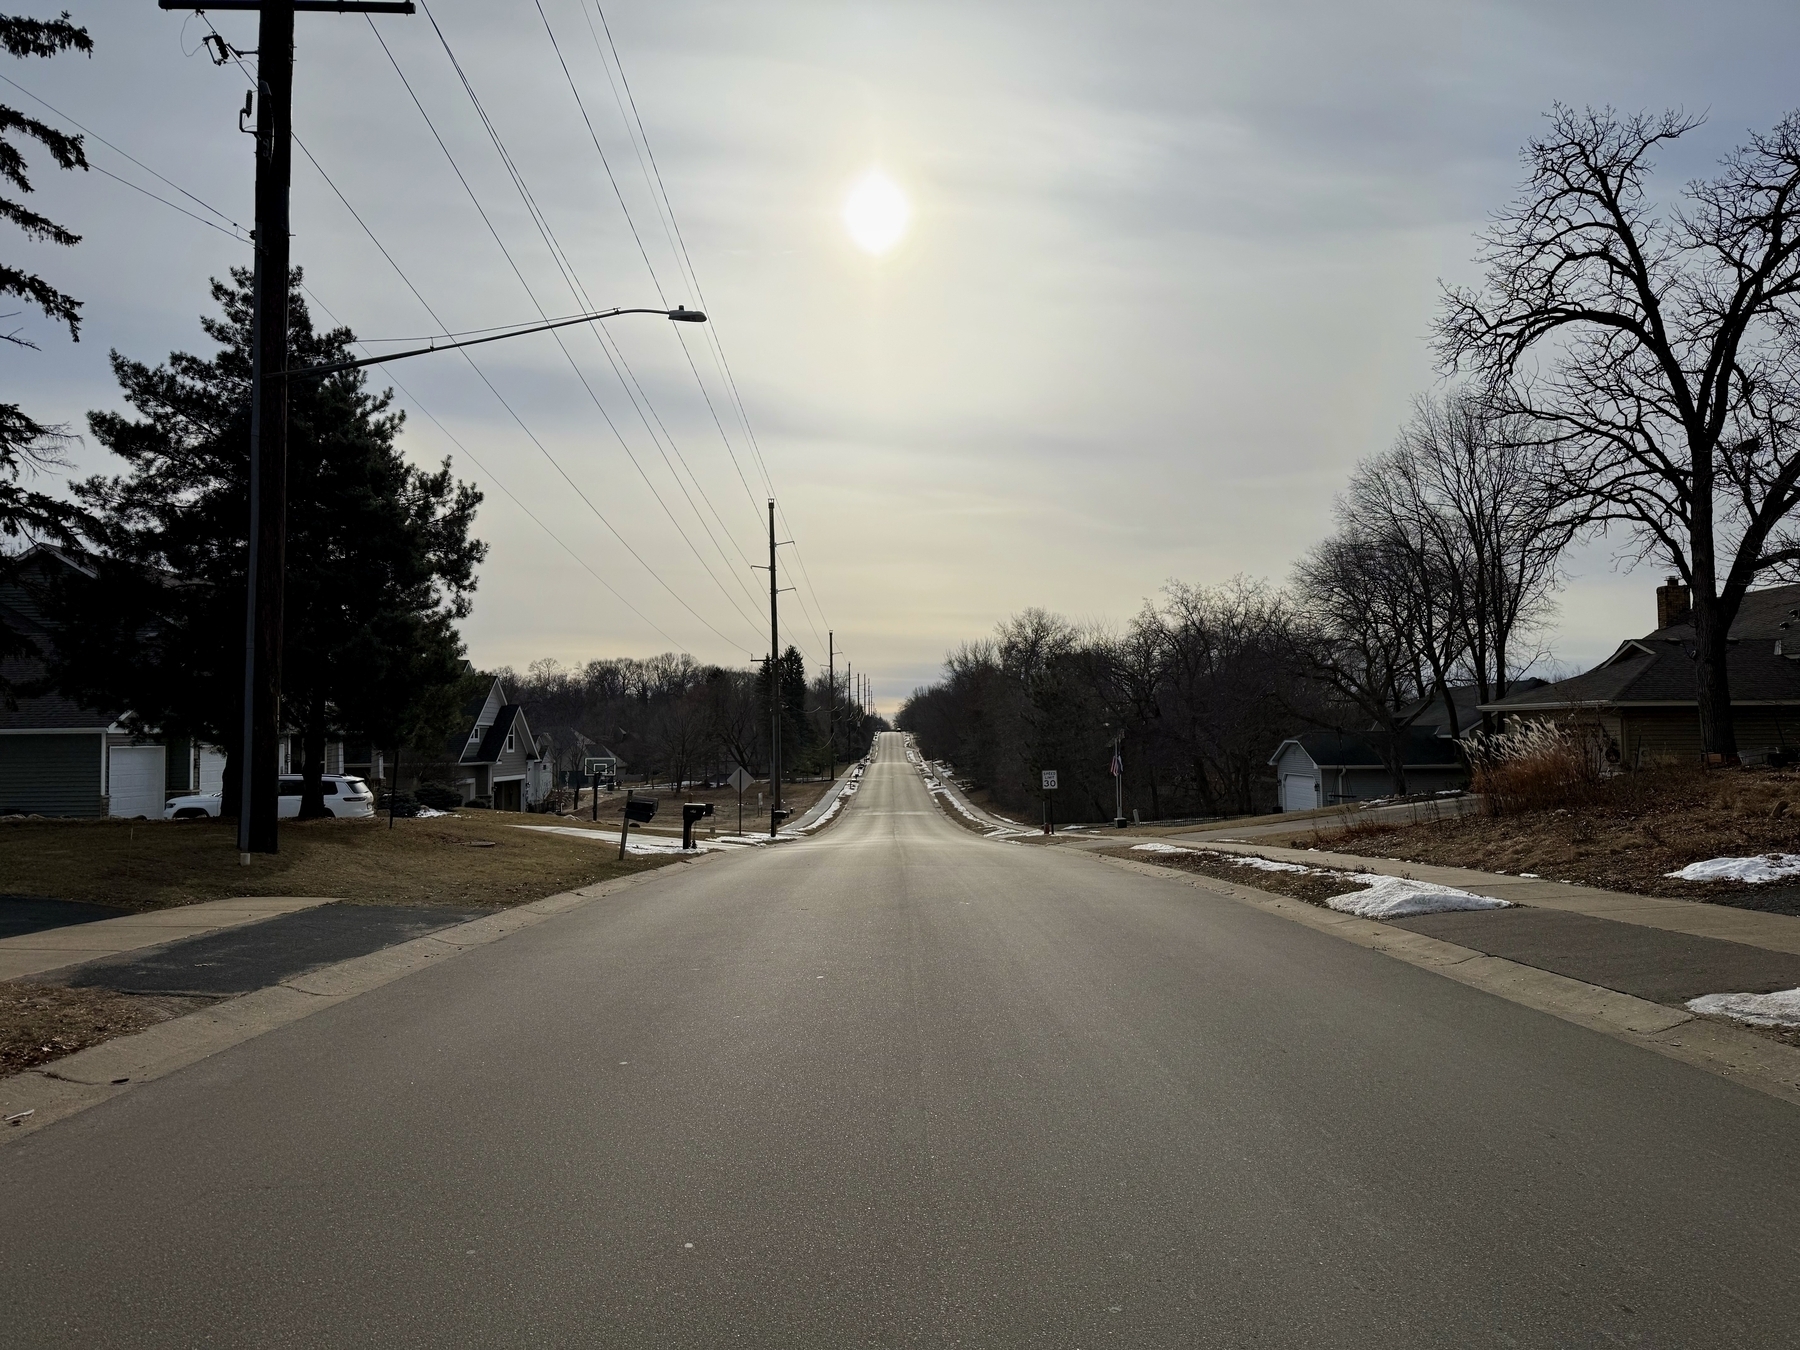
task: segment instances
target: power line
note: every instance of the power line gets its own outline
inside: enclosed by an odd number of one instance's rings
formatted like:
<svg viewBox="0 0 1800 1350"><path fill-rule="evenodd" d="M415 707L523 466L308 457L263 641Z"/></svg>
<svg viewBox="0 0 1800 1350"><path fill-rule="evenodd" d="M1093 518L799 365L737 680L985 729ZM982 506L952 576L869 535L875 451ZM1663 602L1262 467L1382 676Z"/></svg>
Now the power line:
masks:
<svg viewBox="0 0 1800 1350"><path fill-rule="evenodd" d="M473 189L423 105L413 87L377 28L371 22L370 27L411 98L453 170L495 241L508 261L509 266L535 308L547 318L547 313L537 298L533 289L523 273ZM653 495L698 560L709 577L738 612L740 617L754 629L755 625L730 596L680 525L656 489L608 413L558 333L555 341L604 420ZM475 106L478 115L487 127L510 174L514 177L515 185L519 186L535 222L537 218L536 206L520 184L510 159L468 82L457 61L428 7L422 7L445 49L465 89ZM702 616L673 590L623 538L608 521L608 527L633 554L671 594L713 632L748 653L751 649L728 638ZM604 517L562 468L557 464L558 470L594 512L599 517L604 521ZM561 260L556 258L556 248L546 239L547 246L551 247L553 259L558 262L559 270L562 266ZM586 299L577 288L574 288L578 299Z"/></svg>
<svg viewBox="0 0 1800 1350"><path fill-rule="evenodd" d="M481 472L485 479L497 487L551 539L561 547L586 571L617 599L674 647L678 648L682 645L640 610L599 573L573 548L564 541L527 506L453 433L392 372L386 365L380 365L383 375L396 386L407 400L429 419L448 440ZM339 327L346 327L313 290L302 282L301 286L323 312ZM368 352L366 344L360 338L356 343Z"/></svg>
<svg viewBox="0 0 1800 1350"><path fill-rule="evenodd" d="M667 305L667 296L660 277L643 241L634 218L596 131L556 35L540 0L534 0L538 12L559 64L586 129L622 212L650 276L651 281L663 303ZM745 564L752 565L749 557L730 530L707 492L703 483L687 462L685 457L650 400L626 361L621 350L619 354L620 361L631 376L631 382L643 399L644 406L648 407L663 435L688 473L696 488L722 529L737 549ZM701 382L701 393L706 396L705 385ZM684 355L687 355L686 343L682 342ZM737 468L735 454L732 458L734 468ZM750 499L754 508L755 500L753 494ZM689 354L688 359L691 368L693 363ZM698 370L693 371L698 382ZM740 481L743 473L738 469ZM644 415L640 409L640 419ZM745 486L748 492L747 480ZM730 448L727 442L728 453ZM610 71L608 76L610 84ZM659 211L659 223L661 218ZM604 59L602 65L604 70Z"/></svg>
<svg viewBox="0 0 1800 1350"><path fill-rule="evenodd" d="M577 299L592 307L593 302L580 280L572 260L557 238L546 214L538 204L516 163L499 134L498 129L477 95L461 63L448 43L447 38L427 6L425 12L470 101L489 136L527 210L563 280ZM617 342L604 328L594 325L593 332L620 383L645 429L694 514L726 567L727 571L736 578L750 600L753 607L757 603L742 573L737 572L725 554L711 528L698 508L674 464L669 461L669 450L664 448L663 440L658 438L656 429L651 426L649 417L644 414L647 406L668 441L669 448L674 450L676 457L688 471L689 476L710 508L712 504L706 494L703 486L687 464L672 436L668 432L636 377ZM565 347L564 352L602 415L652 492L690 548L699 556L699 552L687 535L645 473L628 444L583 376ZM726 524L714 508L713 513L723 531L747 562L747 557ZM754 630L756 624L727 593L727 598ZM715 583L724 592L723 586L702 558L702 563ZM661 296L663 290L652 269L652 279ZM629 210L626 210L627 222L631 224ZM551 35L553 46L555 41L553 31ZM520 280L523 285L525 280L521 275ZM389 51L390 61L394 58ZM533 296L533 304L538 303ZM531 290L527 284L528 295ZM622 209L624 204L621 196ZM648 266L647 254L645 259ZM635 224L633 230L635 236Z"/></svg>
<svg viewBox="0 0 1800 1350"><path fill-rule="evenodd" d="M668 223L673 232L675 245L681 262L685 267L686 274L694 288L695 298L705 307L704 293L695 270L670 199L643 125L641 115L639 111L607 20L599 0L594 0L594 9L600 20L613 61L618 70L620 82L631 111L631 119L636 125L638 137L642 142L644 153L654 174L657 189L667 213ZM779 506L779 497L775 494L772 481L735 379L731 372L715 321L709 324L707 339L721 368L745 431L753 450L771 496L777 496L777 509L789 534L797 540L797 534ZM800 564L802 575L821 621L825 619L824 612L797 541L794 545L796 559ZM686 344L685 335L680 335L685 350ZM820 640L815 626L814 631L815 640ZM803 602L801 611L806 615L806 608ZM809 625L813 624L811 616L807 615ZM603 67L605 62L602 56Z"/></svg>
<svg viewBox="0 0 1800 1350"><path fill-rule="evenodd" d="M501 393L486 374L465 350L460 353L479 378L505 409L529 440L569 484L587 507L629 553L651 576L664 589L685 609L704 626L722 640L748 655L753 655L752 650L723 634L672 588L660 575L631 545L572 480L555 457L524 421L517 411ZM327 185L363 231L426 311L437 324L444 335L448 334L447 326L411 281L390 252L381 242L359 213L355 209L322 166L296 134L293 140ZM240 55L235 49L228 46L227 50L231 51L233 61L253 88L257 87L257 79L245 66ZM201 18L207 23L208 29L216 35L217 31L203 13ZM649 619L627 601L625 603L649 623ZM536 515L527 510L527 514L536 520ZM664 631L652 623L659 633ZM380 40L380 32L376 30L377 39ZM431 126L429 117L426 117L427 125ZM457 168L452 157L452 168ZM501 243L502 251L505 252L505 245ZM386 52L386 43L382 42L383 48ZM406 77L401 73L403 84ZM411 93L411 87L407 84L408 92ZM447 158L449 154L446 146L445 151ZM396 62L396 72L400 73ZM477 200L477 210L481 209ZM486 222L486 216L484 211L483 218ZM540 306L539 313L544 314ZM434 126L432 134L436 135ZM457 176L461 177L459 168ZM370 20L371 28L375 27ZM443 144L440 137L438 143ZM613 590L609 583L608 589ZM665 639L669 636L664 632ZM416 94L414 100L417 105ZM465 180L464 187L468 186ZM420 107L422 115L424 110ZM508 491L509 497L513 495ZM389 52L390 62L392 57ZM491 222L489 227L492 232ZM508 253L509 263L511 259Z"/></svg>

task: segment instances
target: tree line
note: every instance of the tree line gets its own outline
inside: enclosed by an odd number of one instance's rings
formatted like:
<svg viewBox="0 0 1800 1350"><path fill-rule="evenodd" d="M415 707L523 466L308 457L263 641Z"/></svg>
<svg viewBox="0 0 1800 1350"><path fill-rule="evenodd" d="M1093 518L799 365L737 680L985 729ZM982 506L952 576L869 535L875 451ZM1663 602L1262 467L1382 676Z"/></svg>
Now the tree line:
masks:
<svg viewBox="0 0 1800 1350"><path fill-rule="evenodd" d="M649 659L614 658L594 660L575 668L546 657L532 663L522 675L506 668L498 672L512 698L522 706L535 733L550 740L558 773L578 769L586 749L573 733L616 754L629 773L672 783L722 776L739 764L760 778L769 772L771 711L769 664L766 659L751 670L702 664L685 654L666 653ZM866 755L874 733L887 728L884 720L847 703L843 672L815 672L809 680L802 654L790 645L777 664L780 694L783 775L814 776Z"/></svg>
<svg viewBox="0 0 1800 1350"><path fill-rule="evenodd" d="M1570 543L1605 534L1637 561L1668 567L1690 591L1700 733L1710 763L1737 760L1726 637L1751 586L1800 576L1800 154L1800 113L1724 155L1718 171L1660 202L1652 192L1656 155L1700 126L1699 117L1555 106L1523 152L1525 183L1479 238L1480 284L1446 288L1433 339L1446 384L1419 400L1391 450L1360 463L1334 506L1333 532L1298 561L1284 589L1240 580L1214 589L1173 583L1120 634L1081 628L1034 610L1001 623L993 639L957 648L939 681L914 693L899 718L931 755L950 759L1016 809L1035 797L1036 769L1057 762L1093 815L1111 815L1108 743L1136 746L1130 799L1162 814L1248 810L1271 804L1274 786L1257 767L1284 735L1307 724L1353 729L1370 738L1403 791L1399 748L1409 727L1463 683L1491 702L1532 665Z"/></svg>

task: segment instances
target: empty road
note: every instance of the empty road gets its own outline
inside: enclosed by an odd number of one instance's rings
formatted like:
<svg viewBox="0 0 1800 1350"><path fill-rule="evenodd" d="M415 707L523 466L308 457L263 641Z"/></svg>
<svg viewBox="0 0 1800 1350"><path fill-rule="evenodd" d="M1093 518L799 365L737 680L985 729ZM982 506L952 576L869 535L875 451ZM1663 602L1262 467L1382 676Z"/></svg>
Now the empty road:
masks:
<svg viewBox="0 0 1800 1350"><path fill-rule="evenodd" d="M1800 1189L1800 1111L1746 1089L1204 891L1057 851L985 841L940 817L891 734L848 812L818 838L682 868L253 1040L0 1149L0 1344L103 1346L1716 1346L1792 1344L1800 1293L1792 1252Z"/></svg>

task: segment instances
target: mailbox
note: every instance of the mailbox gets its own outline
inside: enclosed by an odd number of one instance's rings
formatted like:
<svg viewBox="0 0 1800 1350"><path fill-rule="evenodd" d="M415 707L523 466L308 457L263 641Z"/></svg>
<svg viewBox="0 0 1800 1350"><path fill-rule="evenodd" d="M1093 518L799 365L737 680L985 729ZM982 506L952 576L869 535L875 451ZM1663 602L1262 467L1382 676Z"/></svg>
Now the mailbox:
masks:
<svg viewBox="0 0 1800 1350"><path fill-rule="evenodd" d="M713 816L715 812L714 804L709 803L685 803L682 808L683 830L683 850L690 850L694 847L693 840L693 827L698 820Z"/></svg>
<svg viewBox="0 0 1800 1350"><path fill-rule="evenodd" d="M624 809L627 820L633 823L646 823L653 819L657 809L657 802L653 799L639 799L633 798L626 801Z"/></svg>

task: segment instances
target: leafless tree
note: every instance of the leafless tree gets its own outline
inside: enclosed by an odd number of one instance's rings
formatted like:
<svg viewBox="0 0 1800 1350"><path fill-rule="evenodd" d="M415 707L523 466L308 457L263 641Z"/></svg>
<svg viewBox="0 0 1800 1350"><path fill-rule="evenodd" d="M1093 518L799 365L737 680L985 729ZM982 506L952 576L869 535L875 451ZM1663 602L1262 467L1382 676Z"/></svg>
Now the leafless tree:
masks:
<svg viewBox="0 0 1800 1350"><path fill-rule="evenodd" d="M1689 184L1678 207L1659 210L1648 194L1655 153L1697 127L1700 118L1678 113L1626 115L1558 106L1523 154L1530 175L1523 191L1483 236L1484 286L1450 289L1438 329L1439 352L1448 366L1474 371L1542 426L1563 451L1562 484L1595 521L1628 525L1643 557L1664 557L1690 586L1695 621L1701 734L1705 750L1731 761L1737 752L1725 655L1727 634L1745 593L1760 573L1800 563L1800 545L1789 520L1800 500L1800 450L1793 438L1800 382L1800 115L1793 114L1724 158L1717 177Z"/></svg>
<svg viewBox="0 0 1800 1350"><path fill-rule="evenodd" d="M1370 740L1388 768L1396 793L1405 793L1404 748L1406 732L1422 711L1419 701L1439 688L1439 678L1426 655L1442 635L1433 625L1438 613L1428 607L1406 548L1390 533L1368 528L1341 510L1340 530L1311 549L1295 569L1292 590L1299 616L1294 632L1295 657L1311 679L1368 720Z"/></svg>
<svg viewBox="0 0 1800 1350"><path fill-rule="evenodd" d="M1419 590L1421 654L1445 700L1446 712L1455 723L1449 690L1452 679L1468 678L1482 703L1503 696L1519 667L1516 639L1547 617L1558 578L1558 562L1584 518L1561 487L1555 450L1533 435L1531 423L1498 407L1479 389L1420 398L1394 449L1357 466L1343 507L1366 532L1385 538Z"/></svg>

